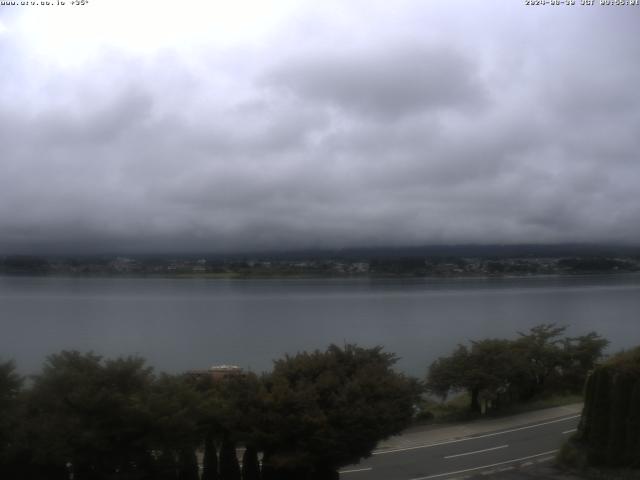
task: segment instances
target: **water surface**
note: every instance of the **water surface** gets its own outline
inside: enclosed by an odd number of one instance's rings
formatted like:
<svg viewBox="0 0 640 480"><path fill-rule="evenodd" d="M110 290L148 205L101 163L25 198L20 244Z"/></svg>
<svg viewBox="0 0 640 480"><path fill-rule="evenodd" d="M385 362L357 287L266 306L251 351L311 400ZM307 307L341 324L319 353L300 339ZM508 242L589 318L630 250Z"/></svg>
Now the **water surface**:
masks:
<svg viewBox="0 0 640 480"><path fill-rule="evenodd" d="M381 345L400 356L398 368L421 377L432 360L451 351L458 342L489 337L510 337L537 324L553 322L569 326L569 334L576 335L595 330L612 341L612 350L640 344L640 275L612 275L607 276L506 278L496 279L337 280L237 280L120 278L0 277L0 359L16 359L22 373L36 372L47 355L65 349L91 350L108 356L138 354L147 358L150 364L161 370L175 372L222 363L236 364L257 371L268 370L273 359L288 353L352 342L365 346Z"/></svg>

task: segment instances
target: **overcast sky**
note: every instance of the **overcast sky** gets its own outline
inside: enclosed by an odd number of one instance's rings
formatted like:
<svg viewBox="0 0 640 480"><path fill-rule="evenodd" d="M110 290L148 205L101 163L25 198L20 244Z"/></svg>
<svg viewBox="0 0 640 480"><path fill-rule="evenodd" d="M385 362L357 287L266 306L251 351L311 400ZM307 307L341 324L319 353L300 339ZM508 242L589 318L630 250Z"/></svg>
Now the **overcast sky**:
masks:
<svg viewBox="0 0 640 480"><path fill-rule="evenodd" d="M202 251L460 243L603 242L640 243L640 6L524 6L524 1L384 0L301 1L229 0L222 1L92 0L86 6L0 6L0 254L37 251Z"/></svg>

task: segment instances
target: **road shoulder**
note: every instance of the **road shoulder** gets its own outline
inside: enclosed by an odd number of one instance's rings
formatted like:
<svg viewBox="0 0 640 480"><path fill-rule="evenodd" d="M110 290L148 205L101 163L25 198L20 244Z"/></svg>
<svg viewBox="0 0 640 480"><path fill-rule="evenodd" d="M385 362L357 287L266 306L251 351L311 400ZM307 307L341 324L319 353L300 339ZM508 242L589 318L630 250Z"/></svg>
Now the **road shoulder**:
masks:
<svg viewBox="0 0 640 480"><path fill-rule="evenodd" d="M525 426L543 423L574 416L580 416L582 409L582 403L573 404L528 412L505 417L480 419L470 422L443 426L439 425L413 427L396 436L390 438L380 443L373 454L389 451L415 447L477 436L493 432L502 431Z"/></svg>

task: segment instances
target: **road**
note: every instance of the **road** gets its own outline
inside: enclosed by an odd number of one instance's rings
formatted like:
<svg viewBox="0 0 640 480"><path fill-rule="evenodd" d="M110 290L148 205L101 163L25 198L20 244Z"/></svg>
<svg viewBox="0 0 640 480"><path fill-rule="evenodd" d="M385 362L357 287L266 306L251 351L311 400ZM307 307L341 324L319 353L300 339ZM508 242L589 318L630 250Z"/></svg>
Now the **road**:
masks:
<svg viewBox="0 0 640 480"><path fill-rule="evenodd" d="M495 472L514 467L547 460L554 457L557 450L576 428L579 420L579 414L567 416L462 438L421 445L376 451L373 456L355 465L342 469L340 478L344 480L443 480L468 476L491 471Z"/></svg>

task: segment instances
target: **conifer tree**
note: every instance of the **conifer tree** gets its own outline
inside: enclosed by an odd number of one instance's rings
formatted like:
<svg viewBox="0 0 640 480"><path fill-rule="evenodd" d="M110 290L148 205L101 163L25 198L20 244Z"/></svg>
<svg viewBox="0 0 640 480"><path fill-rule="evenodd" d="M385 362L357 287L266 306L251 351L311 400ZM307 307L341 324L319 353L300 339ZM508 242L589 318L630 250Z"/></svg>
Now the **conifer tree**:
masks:
<svg viewBox="0 0 640 480"><path fill-rule="evenodd" d="M640 346L632 350L618 354L594 370L587 384L584 413L578 431L577 444L585 447L588 461L592 465L604 465L612 467L640 467Z"/></svg>
<svg viewBox="0 0 640 480"><path fill-rule="evenodd" d="M260 480L260 472L257 451L253 446L247 446L245 451L243 455L242 476L242 480Z"/></svg>
<svg viewBox="0 0 640 480"><path fill-rule="evenodd" d="M197 460L195 452L192 448L184 447L180 450L179 461L178 480L199 480L199 476Z"/></svg>
<svg viewBox="0 0 640 480"><path fill-rule="evenodd" d="M212 434L208 434L205 439L203 463L203 467L202 480L219 480L218 469L218 461L216 447Z"/></svg>
<svg viewBox="0 0 640 480"><path fill-rule="evenodd" d="M220 480L241 480L241 474L236 452L235 443L226 435L222 442L220 456Z"/></svg>
<svg viewBox="0 0 640 480"><path fill-rule="evenodd" d="M161 453L158 459L156 464L157 478L159 480L177 480L177 466L175 456L169 449L164 449Z"/></svg>

